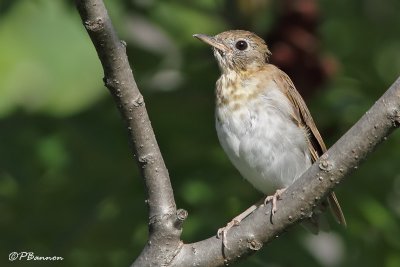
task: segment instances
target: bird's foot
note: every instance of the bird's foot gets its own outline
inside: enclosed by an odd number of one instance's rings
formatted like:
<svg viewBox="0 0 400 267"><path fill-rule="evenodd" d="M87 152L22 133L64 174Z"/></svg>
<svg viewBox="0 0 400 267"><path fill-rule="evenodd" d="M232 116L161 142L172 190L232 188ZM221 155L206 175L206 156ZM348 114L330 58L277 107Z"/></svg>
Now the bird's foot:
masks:
<svg viewBox="0 0 400 267"><path fill-rule="evenodd" d="M223 246L227 248L228 248L227 243L227 236L226 236L228 231L234 226L236 226L240 224L240 221L234 219L228 223L225 227L218 229L217 234L217 238L222 238Z"/></svg>
<svg viewBox="0 0 400 267"><path fill-rule="evenodd" d="M252 206L239 215L237 216L228 223L225 227L218 229L217 234L217 238L222 238L223 246L227 248L228 248L227 243L227 232L234 226L238 226L243 219L245 218L255 210L259 206L255 205L252 205Z"/></svg>
<svg viewBox="0 0 400 267"><path fill-rule="evenodd" d="M272 202L272 206L271 210L272 216L277 212L277 200L280 200L283 193L287 188L281 188L283 189L278 189L274 194L266 197L264 201L264 205L265 205L269 202Z"/></svg>

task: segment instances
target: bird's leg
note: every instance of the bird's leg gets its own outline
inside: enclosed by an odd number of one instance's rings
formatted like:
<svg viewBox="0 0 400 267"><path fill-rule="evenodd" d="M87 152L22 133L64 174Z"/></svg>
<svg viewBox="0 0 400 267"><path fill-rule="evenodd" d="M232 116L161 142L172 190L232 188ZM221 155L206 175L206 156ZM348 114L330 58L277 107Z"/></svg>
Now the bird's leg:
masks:
<svg viewBox="0 0 400 267"><path fill-rule="evenodd" d="M278 199L281 199L281 196L283 193L287 188L281 188L283 189L278 189L274 194L266 197L264 201L264 204L265 206L268 202L272 202L272 209L271 207L272 216L276 213L277 209L277 207L276 203Z"/></svg>
<svg viewBox="0 0 400 267"><path fill-rule="evenodd" d="M221 228L217 231L217 236L218 238L222 238L222 240L224 247L228 248L227 243L227 232L234 226L235 226L239 225L241 221L249 215L255 210L262 204L266 205L267 203L272 201L272 214L273 216L276 212L277 210L276 201L281 198L281 194L287 189L285 188L281 188L283 189L279 189L272 195L262 199L257 203L253 205L237 216L230 221L225 227Z"/></svg>
<svg viewBox="0 0 400 267"><path fill-rule="evenodd" d="M249 215L255 210L256 210L259 205L258 203L254 205L253 205L240 214L234 218L224 227L219 229L217 233L217 237L220 238L222 238L223 246L227 248L228 248L227 243L227 232L234 226L235 226L239 225L241 221Z"/></svg>

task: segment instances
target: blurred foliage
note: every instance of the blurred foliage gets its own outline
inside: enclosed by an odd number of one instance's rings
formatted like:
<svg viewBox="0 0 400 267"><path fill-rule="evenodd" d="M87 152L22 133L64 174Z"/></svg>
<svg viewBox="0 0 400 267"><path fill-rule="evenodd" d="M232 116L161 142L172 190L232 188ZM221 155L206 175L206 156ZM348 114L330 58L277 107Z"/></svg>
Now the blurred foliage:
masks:
<svg viewBox="0 0 400 267"><path fill-rule="evenodd" d="M107 91L101 83L102 71L94 49L72 4L68 1L24 0L1 0L0 8L0 266L20 266L26 262L8 262L8 254L13 251L31 251L40 256L63 256L65 261L55 263L60 266L128 266L140 252L147 238L147 217L144 188L133 159L124 125ZM185 242L194 242L212 235L233 217L260 198L260 194L241 178L225 156L216 139L213 115L213 88L219 72L209 48L190 37L195 33L213 34L230 28L247 28L265 36L272 30L281 6L273 0L206 0L200 1L110 0L105 2L122 39L128 43L128 52L138 84L144 94L150 118L170 173L178 207L188 209L189 217L184 226L183 238ZM400 267L400 133L396 132L374 152L357 171L336 189L348 221L348 229L332 224L332 232L315 237L297 226L237 266L375 266ZM400 73L400 2L396 0L318 1L321 16L318 27L320 54L333 57L338 67L335 75L306 100L328 145L332 145L384 92ZM43 262L28 262L29 266L43 266ZM310 0L296 2L306 5Z"/></svg>

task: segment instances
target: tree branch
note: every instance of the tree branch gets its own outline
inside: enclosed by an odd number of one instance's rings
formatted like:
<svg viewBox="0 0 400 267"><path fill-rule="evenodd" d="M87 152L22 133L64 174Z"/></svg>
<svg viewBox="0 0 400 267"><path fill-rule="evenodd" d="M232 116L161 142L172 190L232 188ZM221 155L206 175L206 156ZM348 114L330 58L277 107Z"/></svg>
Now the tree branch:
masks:
<svg viewBox="0 0 400 267"><path fill-rule="evenodd" d="M144 178L148 195L150 235L149 241L132 266L221 266L237 261L258 250L266 243L271 241L292 225L308 217L313 209L337 184L360 164L372 150L396 128L400 126L400 77L362 118L331 148L286 190L278 204L280 208L271 221L269 204L258 209L241 222L240 226L232 228L227 234L228 248L223 249L221 240L214 237L192 244L183 244L180 240L181 226L187 215L186 211L176 209L168 173L159 150L145 107L143 98L138 89L128 62L124 45L118 38L101 0L77 0L77 5L83 22L95 46L103 67L105 76L104 80L115 100L127 124L136 160Z"/></svg>
<svg viewBox="0 0 400 267"><path fill-rule="evenodd" d="M227 237L229 249L222 250L221 240L214 237L192 244L185 245L171 266L189 266L195 262L199 266L222 266L236 261L258 250L266 243L271 241L282 233L290 226L309 216L311 211L342 179L350 174L367 156L383 140L396 128L400 127L400 76L388 90L352 128L343 136L291 186L282 194L282 200L278 202L279 208L273 219L273 223L269 221L270 205L258 209L241 222L240 226L232 228L228 233Z"/></svg>
<svg viewBox="0 0 400 267"><path fill-rule="evenodd" d="M168 172L159 149L145 106L144 100L138 89L131 70L126 53L125 43L120 41L113 27L102 0L77 0L76 4L85 27L96 49L104 71L104 83L114 98L122 116L126 122L133 149L133 153L145 182L148 198L146 202L149 208L149 235L151 250L144 249L141 257L145 260L147 251L156 251L163 253L159 255L166 255L169 250L180 247L181 224L186 217L186 212L182 210L177 211ZM171 254L177 253L174 250Z"/></svg>

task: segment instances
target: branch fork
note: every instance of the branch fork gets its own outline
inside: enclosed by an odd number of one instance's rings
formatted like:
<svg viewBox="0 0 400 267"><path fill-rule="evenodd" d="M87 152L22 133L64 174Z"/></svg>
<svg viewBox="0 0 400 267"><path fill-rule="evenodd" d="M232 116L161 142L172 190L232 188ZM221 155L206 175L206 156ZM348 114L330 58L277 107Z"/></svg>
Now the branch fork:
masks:
<svg viewBox="0 0 400 267"><path fill-rule="evenodd" d="M396 128L400 127L400 77L351 129L282 194L279 211L274 216L274 224L265 219L271 208L269 204L257 209L242 221L239 226L232 228L227 235L229 242L229 249L223 248L221 240L214 235L207 239L190 244L184 244L180 239L183 223L188 215L187 211L176 207L169 175L153 132L142 95L140 93L133 76L125 50L126 44L118 38L102 0L75 0L83 23L96 49L104 70L105 84L113 96L122 116L126 122L133 152L145 183L148 197L147 202L149 209L149 240L132 266L221 266L232 263L249 255L262 248L264 244L270 242L291 226L306 218L315 205L358 166L374 148Z"/></svg>

